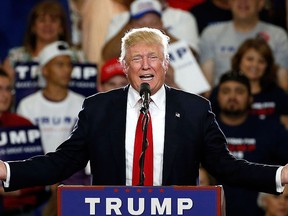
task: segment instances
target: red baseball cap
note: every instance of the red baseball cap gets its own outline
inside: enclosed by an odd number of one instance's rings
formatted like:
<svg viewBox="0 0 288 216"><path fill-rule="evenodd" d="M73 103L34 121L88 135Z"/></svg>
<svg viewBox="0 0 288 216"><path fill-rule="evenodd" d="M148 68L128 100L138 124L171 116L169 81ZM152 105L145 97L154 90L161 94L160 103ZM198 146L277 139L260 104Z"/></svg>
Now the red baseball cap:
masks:
<svg viewBox="0 0 288 216"><path fill-rule="evenodd" d="M105 63L101 68L101 83L107 82L111 77L118 75L126 76L126 75L123 70L123 68L121 64L118 60L117 58L113 58L109 60L105 62Z"/></svg>

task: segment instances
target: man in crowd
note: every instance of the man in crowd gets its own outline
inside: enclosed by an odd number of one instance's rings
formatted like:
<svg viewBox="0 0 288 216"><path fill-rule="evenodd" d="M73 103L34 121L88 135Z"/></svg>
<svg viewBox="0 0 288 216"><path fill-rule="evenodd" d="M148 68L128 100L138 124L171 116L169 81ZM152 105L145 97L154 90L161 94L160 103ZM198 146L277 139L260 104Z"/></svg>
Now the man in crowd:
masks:
<svg viewBox="0 0 288 216"><path fill-rule="evenodd" d="M244 75L240 75L233 71L229 71L221 76L220 80L218 93L217 97L220 110L217 120L227 139L227 147L234 156L239 159L244 159L252 162L272 164L280 164L284 165L288 162L288 158L287 154L288 150L288 132L280 122L278 118L267 118L262 120L257 116L248 115L252 102L252 98L249 81ZM257 200L258 192L235 187L224 184L224 192L225 192L227 215L235 216L239 215L250 215L252 216L261 215L261 212L257 205Z"/></svg>
<svg viewBox="0 0 288 216"><path fill-rule="evenodd" d="M98 88L99 91L106 91L122 87L128 84L128 81L126 75L123 70L123 68L121 64L118 60L117 58L112 58L104 63L104 65L102 66L100 71L101 75L101 84Z"/></svg>

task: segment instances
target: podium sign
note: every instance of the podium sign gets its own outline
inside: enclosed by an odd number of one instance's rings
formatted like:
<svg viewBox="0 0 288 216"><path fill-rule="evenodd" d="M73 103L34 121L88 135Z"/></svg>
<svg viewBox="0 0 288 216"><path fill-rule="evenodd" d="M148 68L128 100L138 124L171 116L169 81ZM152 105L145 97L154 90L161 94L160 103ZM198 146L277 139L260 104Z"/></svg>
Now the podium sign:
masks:
<svg viewBox="0 0 288 216"><path fill-rule="evenodd" d="M117 186L58 186L58 216L86 216L95 215L99 216L114 215L148 215L186 215L217 216L224 215L222 209L223 205L223 193L222 186L217 186L201 187L191 186L151 187L147 187Z"/></svg>

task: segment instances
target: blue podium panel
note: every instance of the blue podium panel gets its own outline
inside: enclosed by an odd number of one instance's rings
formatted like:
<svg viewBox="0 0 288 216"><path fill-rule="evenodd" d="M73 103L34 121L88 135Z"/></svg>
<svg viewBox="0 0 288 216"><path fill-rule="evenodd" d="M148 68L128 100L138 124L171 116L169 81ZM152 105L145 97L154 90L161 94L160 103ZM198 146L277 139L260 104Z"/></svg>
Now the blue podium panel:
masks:
<svg viewBox="0 0 288 216"><path fill-rule="evenodd" d="M58 186L58 216L86 216L95 215L99 216L116 215L140 215L142 216L161 215L212 216L218 216L223 215L222 206L223 200L222 202L223 193L222 186L215 186L203 187L189 186L185 187L181 186L162 187L147 187L115 186Z"/></svg>

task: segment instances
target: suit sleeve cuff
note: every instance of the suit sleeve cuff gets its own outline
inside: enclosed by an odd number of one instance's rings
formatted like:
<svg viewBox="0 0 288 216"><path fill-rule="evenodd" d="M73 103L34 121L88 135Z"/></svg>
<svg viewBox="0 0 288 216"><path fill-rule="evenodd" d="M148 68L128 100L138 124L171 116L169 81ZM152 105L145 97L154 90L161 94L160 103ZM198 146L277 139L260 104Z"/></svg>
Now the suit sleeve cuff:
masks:
<svg viewBox="0 0 288 216"><path fill-rule="evenodd" d="M11 176L10 171L10 167L8 163L6 162L4 162L5 166L6 166L6 170L7 174L6 181L3 181L3 184L5 188L8 188L10 184L10 178Z"/></svg>
<svg viewBox="0 0 288 216"><path fill-rule="evenodd" d="M278 168L276 172L276 190L278 193L282 193L283 192L285 187L282 185L281 180L281 174L283 167L284 166L282 166Z"/></svg>

